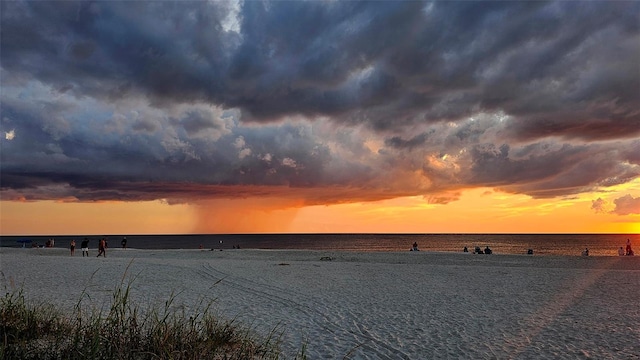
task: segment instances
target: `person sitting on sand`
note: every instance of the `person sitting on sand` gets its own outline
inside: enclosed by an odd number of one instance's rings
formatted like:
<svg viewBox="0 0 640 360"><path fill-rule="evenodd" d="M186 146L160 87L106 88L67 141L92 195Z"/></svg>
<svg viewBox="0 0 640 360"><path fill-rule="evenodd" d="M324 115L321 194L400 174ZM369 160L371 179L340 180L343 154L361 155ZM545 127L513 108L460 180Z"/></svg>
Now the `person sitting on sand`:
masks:
<svg viewBox="0 0 640 360"><path fill-rule="evenodd" d="M492 251L487 245L484 251L484 254L492 254Z"/></svg>
<svg viewBox="0 0 640 360"><path fill-rule="evenodd" d="M465 253L468 253L469 252L467 247L466 246L463 248L463 252Z"/></svg>
<svg viewBox="0 0 640 360"><path fill-rule="evenodd" d="M582 256L589 256L589 252L588 248L584 248L586 249L582 252Z"/></svg>
<svg viewBox="0 0 640 360"><path fill-rule="evenodd" d="M411 250L414 251L419 251L417 242L414 242Z"/></svg>
<svg viewBox="0 0 640 360"><path fill-rule="evenodd" d="M474 254L483 254L483 252L479 246L476 246L474 250Z"/></svg>
<svg viewBox="0 0 640 360"><path fill-rule="evenodd" d="M618 249L618 254L619 256L623 256L625 255L625 251L622 246Z"/></svg>

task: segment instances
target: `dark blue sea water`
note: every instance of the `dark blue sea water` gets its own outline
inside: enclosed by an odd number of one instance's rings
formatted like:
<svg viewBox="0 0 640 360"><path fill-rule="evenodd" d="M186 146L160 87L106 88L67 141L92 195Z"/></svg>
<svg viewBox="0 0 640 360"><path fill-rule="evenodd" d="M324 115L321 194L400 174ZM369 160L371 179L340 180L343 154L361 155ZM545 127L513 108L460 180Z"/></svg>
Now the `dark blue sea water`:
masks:
<svg viewBox="0 0 640 360"><path fill-rule="evenodd" d="M579 256L584 249L588 248L592 256L617 256L617 249L626 244L627 239L631 239L635 252L640 255L640 234L269 234L191 235L120 235L107 235L109 247L120 247L121 240L126 236L128 241L127 246L131 248L146 249L197 249L201 246L206 249L232 249L238 247L242 249L286 249L377 252L384 251L408 251L413 243L417 241L420 251L459 252L466 246L471 252L476 245L482 248L489 246L495 254L525 254L528 249L533 249L535 255L572 255ZM79 249L80 241L85 237L90 238L90 248L96 248L101 236L92 235L62 236L0 236L0 247L23 247L21 241L31 241L24 244L28 247L34 244L44 245L48 238L55 238L55 247L67 248L71 239L75 239Z"/></svg>

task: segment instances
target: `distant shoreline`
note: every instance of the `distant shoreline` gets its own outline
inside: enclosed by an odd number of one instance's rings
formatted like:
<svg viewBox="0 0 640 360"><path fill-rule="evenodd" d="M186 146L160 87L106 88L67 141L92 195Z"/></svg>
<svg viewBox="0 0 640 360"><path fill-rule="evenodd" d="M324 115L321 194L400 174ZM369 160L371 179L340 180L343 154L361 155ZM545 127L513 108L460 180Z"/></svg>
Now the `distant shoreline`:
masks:
<svg viewBox="0 0 640 360"><path fill-rule="evenodd" d="M127 247L142 249L221 249L225 250L242 249L274 249L325 250L360 252L399 252L408 251L415 242L420 250L431 252L461 252L465 246L470 252L477 246L483 249L488 245L495 254L526 254L531 250L534 255L580 255L587 247L591 256L617 256L619 248L625 245L628 238L636 246L640 247L640 235L636 234L460 234L359 234L256 234L222 235L107 235L109 248L118 248L123 237L127 236ZM86 237L90 240L89 247L96 247L99 239L104 236L67 236L63 237L45 236L33 237L5 236L0 238L0 247L14 247L29 246L33 244L44 245L49 238L55 239L55 247L67 248L72 238L77 243Z"/></svg>
<svg viewBox="0 0 640 360"><path fill-rule="evenodd" d="M590 255L586 257L580 254L528 254L524 253L512 254L508 253L474 254L471 249L469 252L457 251L446 251L422 250L415 252L408 250L396 251L398 250L378 250L374 251L329 249L322 250L318 249L278 249L266 248L262 249L258 248L243 249L209 248L198 249L190 248L155 248L151 249L128 247L124 249L120 247L108 247L107 252L133 252L150 253L157 252L169 254L173 252L180 253L235 252L242 252L247 253L251 252L278 253L294 253L335 254L378 254L384 256L384 254L390 254L403 256L407 253L416 254L411 256L432 255L439 256L452 255L466 257L526 257L567 257L571 258L575 257L584 258L640 258L640 256L620 256L616 254L598 255ZM50 247L27 247L23 248L18 246L0 246L0 257L3 249L10 250L26 250L52 252L52 255L69 256L70 249L61 247L62 246ZM76 247L76 253L73 257L82 256L78 247ZM97 246L88 249L97 254L98 250Z"/></svg>

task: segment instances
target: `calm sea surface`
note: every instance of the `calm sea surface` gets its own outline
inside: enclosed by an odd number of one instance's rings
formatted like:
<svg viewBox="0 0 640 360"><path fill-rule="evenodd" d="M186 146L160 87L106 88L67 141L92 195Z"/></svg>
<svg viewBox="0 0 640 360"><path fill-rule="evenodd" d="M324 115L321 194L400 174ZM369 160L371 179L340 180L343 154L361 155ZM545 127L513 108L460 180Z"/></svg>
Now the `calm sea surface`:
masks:
<svg viewBox="0 0 640 360"><path fill-rule="evenodd" d="M535 255L562 255L579 256L584 249L588 248L591 255L598 256L617 256L618 248L626 245L626 241L630 238L636 254L640 255L640 234L247 234L215 235L107 235L109 248L120 247L121 240L126 236L128 241L127 246L131 248L146 249L196 249L201 246L206 249L231 249L238 247L245 249L295 249L379 252L384 251L408 251L413 243L417 241L420 251L459 252L466 246L471 252L476 245L484 249L487 245L497 254L525 254L528 249L533 249ZM48 238L54 238L56 248L67 248L71 239L76 239L78 249L81 241L84 237L90 238L90 248L96 249L101 236L92 236L4 236L0 237L0 247L22 247L24 241L27 248L35 244L44 245Z"/></svg>

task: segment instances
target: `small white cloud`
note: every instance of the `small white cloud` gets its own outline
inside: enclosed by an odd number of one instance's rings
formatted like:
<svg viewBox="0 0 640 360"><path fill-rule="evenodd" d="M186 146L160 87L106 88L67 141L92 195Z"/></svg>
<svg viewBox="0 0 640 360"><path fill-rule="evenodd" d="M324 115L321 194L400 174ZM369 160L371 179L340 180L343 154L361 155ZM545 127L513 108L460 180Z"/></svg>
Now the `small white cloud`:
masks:
<svg viewBox="0 0 640 360"><path fill-rule="evenodd" d="M287 166L292 168L296 168L297 164L296 161L290 158L284 158L282 161L282 165L285 166Z"/></svg>
<svg viewBox="0 0 640 360"><path fill-rule="evenodd" d="M243 136L238 136L240 137L236 138L235 142L233 143L234 147L238 149L242 149L245 145L246 144L244 139Z"/></svg>
<svg viewBox="0 0 640 360"><path fill-rule="evenodd" d="M184 160L200 160L200 156L196 152L196 151L190 143L182 140L175 136L175 134L167 134L161 143L165 150L172 156L180 154L184 155ZM172 162L176 162L179 160L173 159Z"/></svg>
<svg viewBox="0 0 640 360"><path fill-rule="evenodd" d="M15 130L12 130L8 132L5 132L5 139L8 140L13 140L15 137Z"/></svg>
<svg viewBox="0 0 640 360"><path fill-rule="evenodd" d="M246 157L251 155L251 149L247 148L243 148L239 153L239 158L242 159Z"/></svg>
<svg viewBox="0 0 640 360"><path fill-rule="evenodd" d="M240 33L241 27L242 18L241 13L241 4L239 0L235 0L233 1L229 1L226 3L228 7L228 12L226 17L222 20L221 25L224 31L229 32L233 32Z"/></svg>

